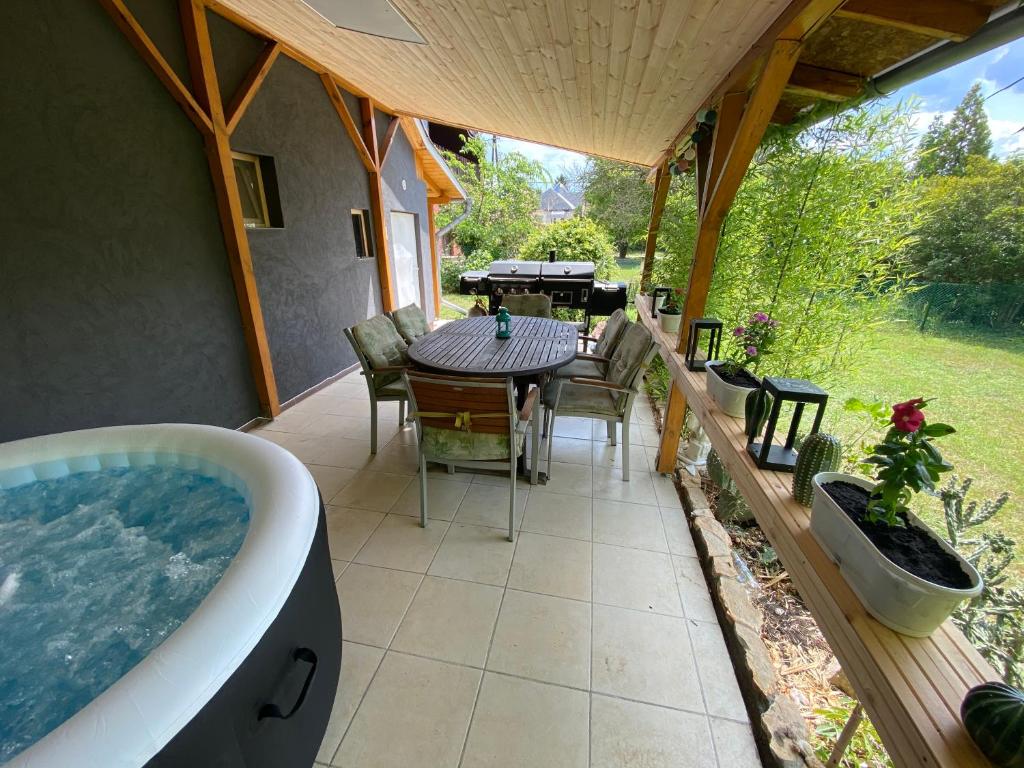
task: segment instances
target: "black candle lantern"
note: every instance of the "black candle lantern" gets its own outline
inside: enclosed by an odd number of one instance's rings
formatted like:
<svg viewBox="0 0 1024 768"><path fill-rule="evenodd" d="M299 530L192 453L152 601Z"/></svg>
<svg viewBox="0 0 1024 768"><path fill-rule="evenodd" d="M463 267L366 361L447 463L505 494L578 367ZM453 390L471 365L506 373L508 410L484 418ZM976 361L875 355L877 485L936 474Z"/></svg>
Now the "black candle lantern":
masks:
<svg viewBox="0 0 1024 768"><path fill-rule="evenodd" d="M698 318L691 320L684 361L687 368L692 371L705 371L705 361L718 359L722 334L723 322L715 318ZM709 330L706 358L698 359L697 355L700 345L699 337L702 330Z"/></svg>
<svg viewBox="0 0 1024 768"><path fill-rule="evenodd" d="M758 413L763 408L765 395L772 395L773 402L766 424L762 443L754 442L758 435L751 433L747 434L747 450L754 458L758 468L792 472L795 465L797 453L793 448L797 435L799 424L806 404L818 404L811 432L812 435L819 430L829 394L810 382L799 379L764 377L758 394L754 412ZM773 445L772 442L783 402L795 402L792 419L784 445Z"/></svg>
<svg viewBox="0 0 1024 768"><path fill-rule="evenodd" d="M657 286L654 290L651 296L652 306L652 318L656 318L658 309L658 300L659 296L664 295L667 299L672 293L672 289L664 286Z"/></svg>

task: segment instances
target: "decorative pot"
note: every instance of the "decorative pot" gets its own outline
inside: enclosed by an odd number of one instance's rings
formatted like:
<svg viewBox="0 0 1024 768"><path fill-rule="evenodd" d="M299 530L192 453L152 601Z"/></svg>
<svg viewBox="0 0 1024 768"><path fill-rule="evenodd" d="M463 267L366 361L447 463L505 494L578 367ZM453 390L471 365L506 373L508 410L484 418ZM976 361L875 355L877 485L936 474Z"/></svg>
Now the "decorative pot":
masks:
<svg viewBox="0 0 1024 768"><path fill-rule="evenodd" d="M867 489L873 488L875 484L862 478L836 472L822 472L815 475L812 481L814 489L810 529L815 538L829 556L838 566L842 575L869 613L886 626L902 634L917 637L928 637L951 613L961 601L977 596L982 591L982 581L978 572L945 541L911 513L908 524L925 531L938 546L955 557L972 584L963 590L939 585L916 576L898 566L881 553L856 524L821 486L828 483L842 481Z"/></svg>
<svg viewBox="0 0 1024 768"><path fill-rule="evenodd" d="M682 313L670 314L659 311L658 316L661 329L667 333L677 333L680 325Z"/></svg>
<svg viewBox="0 0 1024 768"><path fill-rule="evenodd" d="M715 371L714 366L723 365L723 361L710 360L705 363L705 370L707 374L707 387L710 395L722 411L731 416L744 419L745 413L746 396L755 388L731 384L722 379Z"/></svg>

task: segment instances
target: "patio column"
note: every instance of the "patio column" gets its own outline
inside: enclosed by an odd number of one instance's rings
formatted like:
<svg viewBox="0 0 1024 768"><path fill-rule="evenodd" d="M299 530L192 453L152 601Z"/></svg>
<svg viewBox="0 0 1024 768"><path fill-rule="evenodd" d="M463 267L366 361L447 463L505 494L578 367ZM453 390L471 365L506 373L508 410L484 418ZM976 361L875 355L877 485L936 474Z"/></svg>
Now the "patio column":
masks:
<svg viewBox="0 0 1024 768"><path fill-rule="evenodd" d="M655 180L655 185L648 231L645 246L645 253L641 278L640 289L643 293L649 291L652 277L654 256L656 251L657 239L664 208L671 182L671 176L667 166L667 162L663 162L657 169Z"/></svg>

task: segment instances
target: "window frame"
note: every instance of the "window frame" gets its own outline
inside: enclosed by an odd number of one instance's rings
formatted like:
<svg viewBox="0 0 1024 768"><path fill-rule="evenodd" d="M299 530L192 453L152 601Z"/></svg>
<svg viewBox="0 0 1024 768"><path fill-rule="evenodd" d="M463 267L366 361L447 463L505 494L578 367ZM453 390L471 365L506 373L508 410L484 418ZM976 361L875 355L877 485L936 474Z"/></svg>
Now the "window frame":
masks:
<svg viewBox="0 0 1024 768"><path fill-rule="evenodd" d="M361 235L363 247L363 256L360 255L360 246L358 236L353 229L354 238L356 238L356 258L360 260L374 258L373 243L371 237L372 228L370 221L370 213L367 209L351 208L350 212L354 225L357 218L359 222L359 230Z"/></svg>
<svg viewBox="0 0 1024 768"><path fill-rule="evenodd" d="M263 177L260 156L232 150L231 155L233 162L237 160L250 164L254 167L258 196L262 218L254 218L248 217L242 212L243 225L247 229L271 228L268 203ZM239 183L236 172L236 185Z"/></svg>

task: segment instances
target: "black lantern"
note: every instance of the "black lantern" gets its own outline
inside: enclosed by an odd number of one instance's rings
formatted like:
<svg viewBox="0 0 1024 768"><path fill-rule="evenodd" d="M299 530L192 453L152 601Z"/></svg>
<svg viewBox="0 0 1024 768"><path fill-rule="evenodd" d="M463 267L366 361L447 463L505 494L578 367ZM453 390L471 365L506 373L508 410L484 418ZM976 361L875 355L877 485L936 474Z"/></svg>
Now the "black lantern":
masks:
<svg viewBox="0 0 1024 768"><path fill-rule="evenodd" d="M657 318L658 302L658 297L663 294L667 299L672 293L672 289L664 286L657 286L654 290L651 296L652 306L652 318Z"/></svg>
<svg viewBox="0 0 1024 768"><path fill-rule="evenodd" d="M797 435L799 424L806 404L818 404L810 435L819 431L828 397L827 393L809 381L798 379L764 377L757 397L754 412L758 413L763 408L765 395L772 395L773 402L766 424L762 443L754 442L758 435L747 433L747 451L753 456L758 468L792 472L795 466L797 453L793 448ZM795 406L789 430L784 445L773 445L772 442L783 402L794 402Z"/></svg>
<svg viewBox="0 0 1024 768"><path fill-rule="evenodd" d="M705 361L718 359L722 334L723 322L715 318L697 318L691 320L685 355L685 366L692 371L705 371ZM709 330L709 335L706 356L702 359L697 359L697 354L700 344L699 337L702 330Z"/></svg>

